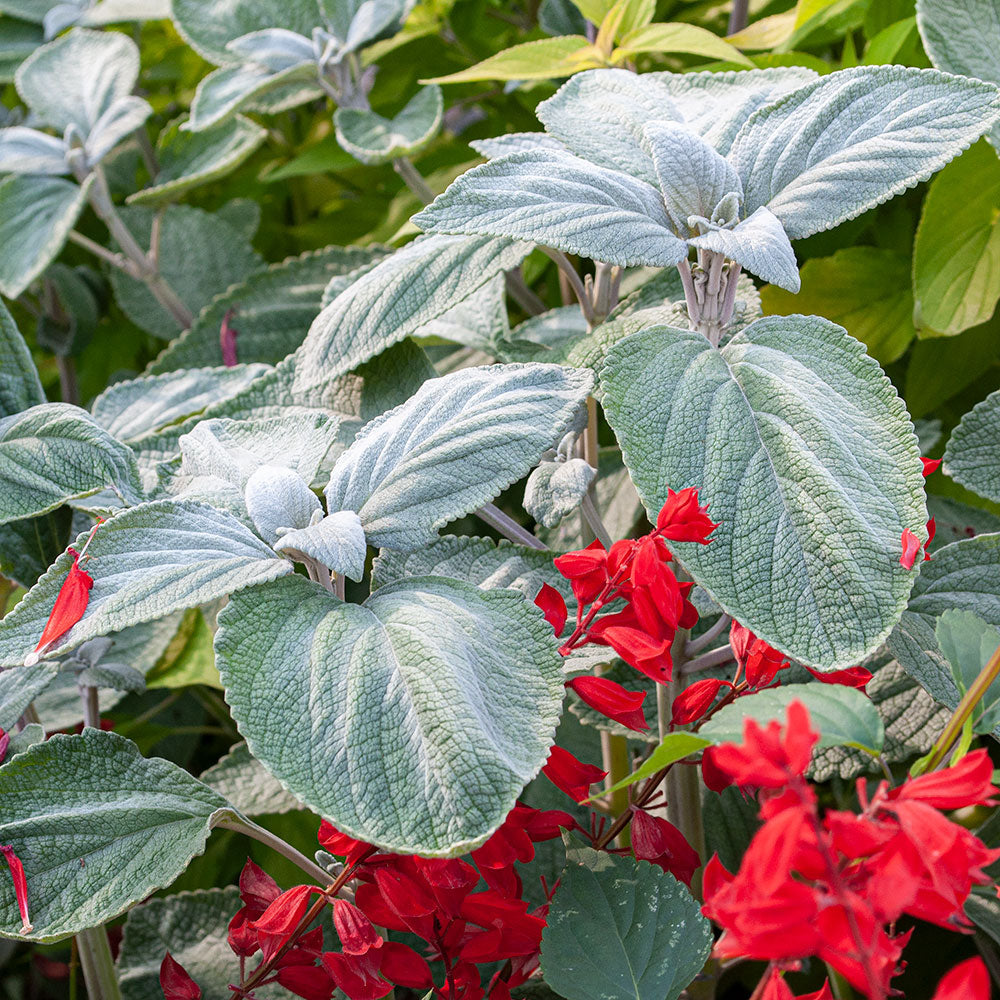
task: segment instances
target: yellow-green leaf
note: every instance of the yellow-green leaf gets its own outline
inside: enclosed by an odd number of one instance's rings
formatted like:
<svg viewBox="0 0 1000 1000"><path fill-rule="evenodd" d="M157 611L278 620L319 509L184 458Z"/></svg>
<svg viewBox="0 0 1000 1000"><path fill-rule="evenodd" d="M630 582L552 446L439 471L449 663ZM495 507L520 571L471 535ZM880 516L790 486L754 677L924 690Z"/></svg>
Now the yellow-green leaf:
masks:
<svg viewBox="0 0 1000 1000"><path fill-rule="evenodd" d="M567 76L583 69L600 65L600 60L595 57L596 51L584 36L570 35L525 42L502 51L464 70L448 75L420 81L424 83L453 83L492 80L538 80Z"/></svg>
<svg viewBox="0 0 1000 1000"><path fill-rule="evenodd" d="M752 67L753 63L730 43L705 29L687 23L662 23L649 25L632 32L623 39L615 54L616 61L642 53L679 53L703 56L712 59L717 59Z"/></svg>
<svg viewBox="0 0 1000 1000"><path fill-rule="evenodd" d="M795 27L795 10L766 17L754 22L735 34L728 36L727 41L732 45L742 49L757 51L770 49L783 43L791 37Z"/></svg>

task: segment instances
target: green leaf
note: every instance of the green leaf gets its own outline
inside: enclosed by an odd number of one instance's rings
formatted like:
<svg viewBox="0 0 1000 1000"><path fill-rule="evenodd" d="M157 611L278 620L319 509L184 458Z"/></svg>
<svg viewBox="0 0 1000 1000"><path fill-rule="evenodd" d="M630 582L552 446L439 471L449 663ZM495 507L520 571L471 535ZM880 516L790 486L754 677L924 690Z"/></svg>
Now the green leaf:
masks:
<svg viewBox="0 0 1000 1000"><path fill-rule="evenodd" d="M525 510L543 527L553 528L580 505L596 475L596 471L583 458L571 458L564 462L544 461L531 473L525 488L523 504Z"/></svg>
<svg viewBox="0 0 1000 1000"><path fill-rule="evenodd" d="M230 886L224 889L213 888L152 899L132 909L126 919L117 966L123 1000L149 1000L160 992L160 967L167 950L201 988L203 1000L226 1000L233 995L228 985L239 981L239 963L227 943L228 923L242 905L237 886Z"/></svg>
<svg viewBox="0 0 1000 1000"><path fill-rule="evenodd" d="M112 384L94 400L91 408L94 419L117 439L129 444L138 444L159 430L202 411L207 406L230 398L244 389L269 370L266 365L250 364L226 368L200 368L141 377Z"/></svg>
<svg viewBox="0 0 1000 1000"><path fill-rule="evenodd" d="M342 277L346 286L353 279L359 277L389 253L388 248L375 247L367 248L333 246L293 257L259 272L215 298L198 316L190 329L171 342L147 370L151 373L223 364L219 330L228 311L234 310L229 324L237 331L236 353L241 360L276 364L299 347L320 311L324 290L335 277Z"/></svg>
<svg viewBox="0 0 1000 1000"><path fill-rule="evenodd" d="M97 425L85 411L69 404L44 403L0 420L0 523L47 513L69 500L89 496L111 487L127 503L138 503L142 494L134 453Z"/></svg>
<svg viewBox="0 0 1000 1000"><path fill-rule="evenodd" d="M28 346L5 305L0 301L0 418L14 414L47 401Z"/></svg>
<svg viewBox="0 0 1000 1000"><path fill-rule="evenodd" d="M915 312L922 336L953 335L991 319L1000 296L1000 211L1000 162L993 147L980 142L946 167L932 183L926 197L914 245L913 270Z"/></svg>
<svg viewBox="0 0 1000 1000"><path fill-rule="evenodd" d="M911 46L919 46L916 17L907 17L888 26L872 38L866 47L862 61L864 65L872 65L910 62L906 57Z"/></svg>
<svg viewBox="0 0 1000 1000"><path fill-rule="evenodd" d="M313 28L322 25L324 20L316 0L228 0L223 4L206 5L205 0L171 0L171 14L179 33L195 51L216 65L227 65L241 61L226 47L229 42L250 33L271 28L284 28L302 35L311 36Z"/></svg>
<svg viewBox="0 0 1000 1000"><path fill-rule="evenodd" d="M607 169L560 150L537 150L510 154L467 171L412 221L427 232L498 237L524 240L620 266L644 264L661 267L673 266L687 256L687 245L672 232L672 225L664 207L663 195L653 186L617 170Z"/></svg>
<svg viewBox="0 0 1000 1000"><path fill-rule="evenodd" d="M18 93L42 123L62 133L72 123L85 138L100 118L117 102L129 97L135 85L139 70L139 50L135 43L125 34L76 28L40 48L20 65L15 78Z"/></svg>
<svg viewBox="0 0 1000 1000"><path fill-rule="evenodd" d="M965 414L951 435L944 453L945 471L959 484L994 502L1000 502L1000 457L997 452L997 434L1000 427L1000 390L992 393Z"/></svg>
<svg viewBox="0 0 1000 1000"><path fill-rule="evenodd" d="M128 509L105 522L93 536L86 570L94 580L84 616L69 632L56 651L60 655L80 646L84 641L220 598L238 589L285 575L293 568L235 518L203 503L159 501ZM0 666L19 665L36 644L73 559L65 552L0 624ZM86 532L77 539L78 548L86 540Z"/></svg>
<svg viewBox="0 0 1000 1000"><path fill-rule="evenodd" d="M114 733L88 729L78 736L57 735L19 755L0 769L0 795L4 802L0 842L11 844L25 867L33 932L26 938L47 943L108 921L159 888L170 884L187 866L192 857L202 852L212 826L231 813L222 797L173 763L157 758L143 759L134 743ZM0 936L20 939L20 920L10 878L0 880Z"/></svg>
<svg viewBox="0 0 1000 1000"><path fill-rule="evenodd" d="M769 317L753 323L718 351L699 333L655 327L623 340L610 350L601 378L605 412L621 443L626 465L653 521L671 488L697 487L719 525L708 545L672 543L684 565L722 607L766 641L797 658L828 669L851 666L877 647L900 617L915 574L900 567L901 533L906 527L925 538L926 507L916 439L901 400L876 363L841 328L818 317Z"/></svg>
<svg viewBox="0 0 1000 1000"><path fill-rule="evenodd" d="M917 22L926 50L935 66L948 72L1000 84L1000 19L992 0L920 0L917 4ZM1000 129L995 125L989 140L995 144L1000 142Z"/></svg>
<svg viewBox="0 0 1000 1000"><path fill-rule="evenodd" d="M328 512L351 510L359 514L370 544L392 548L411 549L426 544L444 524L483 505L531 470L546 449L554 446L567 431L579 425L581 408L593 383L589 372L547 365L531 364L466 369L426 382L408 402L368 424L336 463L325 491Z"/></svg>
<svg viewBox="0 0 1000 1000"><path fill-rule="evenodd" d="M197 684L221 689L221 684L215 664L213 644L214 634L201 608L192 608L183 613L177 632L146 676L146 688L151 689L175 689ZM215 614L213 610L211 617L214 625Z"/></svg>
<svg viewBox="0 0 1000 1000"><path fill-rule="evenodd" d="M586 849L567 865L551 903L542 939L541 962L545 982L562 996L573 1000L676 1000L701 969L711 950L712 929L687 889L670 874L649 863Z"/></svg>
<svg viewBox="0 0 1000 1000"><path fill-rule="evenodd" d="M459 83L489 80L512 81L543 80L567 76L592 64L593 50L585 36L568 35L525 42L508 48L464 70L444 76L422 80L421 83Z"/></svg>
<svg viewBox="0 0 1000 1000"><path fill-rule="evenodd" d="M931 175L975 141L1000 117L1000 95L993 86L928 70L891 66L853 68L833 73L754 113L741 129L728 154L744 183L747 214L764 204L780 219L790 238L796 239L827 230L884 202Z"/></svg>
<svg viewBox="0 0 1000 1000"><path fill-rule="evenodd" d="M641 766L601 794L616 791L652 776L664 768L717 741L687 732L676 732L666 734L658 745L646 759Z"/></svg>
<svg viewBox="0 0 1000 1000"><path fill-rule="evenodd" d="M334 117L337 139L341 146L362 163L370 165L384 163L403 156L409 156L425 148L439 131L443 112L443 100L440 88L435 84L421 89L395 117L388 119L370 110L338 108Z"/></svg>
<svg viewBox="0 0 1000 1000"><path fill-rule="evenodd" d="M984 534L947 545L936 552L933 559L922 564L907 610L887 641L888 648L908 673L940 703L953 708L957 705L960 697L949 667L938 645L935 629L939 616L952 609L972 612L992 626L1000 627L1000 534Z"/></svg>
<svg viewBox="0 0 1000 1000"><path fill-rule="evenodd" d="M459 855L483 843L502 821L526 783L540 770L551 745L563 698L562 673L549 626L524 596L508 590L483 591L471 585L437 577L421 577L380 589L362 605L343 604L319 586L295 575L279 583L234 595L220 617L215 650L229 705L252 754L294 794L345 832L395 852L437 856Z"/></svg>
<svg viewBox="0 0 1000 1000"><path fill-rule="evenodd" d="M224 66L205 76L199 84L192 102L187 127L191 132L201 132L219 125L241 109L252 109L254 103L274 92L288 89L289 85L296 85L288 102L282 101L280 110L295 106L322 94L322 90L315 82L317 75L317 64L310 60L275 71L255 63Z"/></svg>
<svg viewBox="0 0 1000 1000"><path fill-rule="evenodd" d="M187 205L168 205L163 214L160 230L160 269L162 275L192 313L196 315L218 295L264 267L263 259L250 247L248 239L219 216ZM179 331L178 323L152 295L144 283L114 269L110 276L116 299L127 316L141 328L164 339L174 337ZM119 210L124 222L141 245L149 246L155 212L143 206L130 206Z"/></svg>
<svg viewBox="0 0 1000 1000"><path fill-rule="evenodd" d="M727 786L720 794L704 794L702 800L702 809L707 855L718 854L720 861L727 870L733 872L738 870L746 850L760 826L757 801L754 797L748 796L735 785Z"/></svg>
<svg viewBox="0 0 1000 1000"><path fill-rule="evenodd" d="M295 359L294 391L303 393L349 371L412 334L476 292L498 274L517 266L530 250L530 245L500 239L435 236L416 240L384 260L338 295L316 318Z"/></svg>
<svg viewBox="0 0 1000 1000"><path fill-rule="evenodd" d="M182 131L180 120L171 123L161 132L157 142L157 159L159 168L150 186L131 195L125 200L130 204L145 204L177 199L182 194L196 187L225 176L247 159L265 140L267 133L265 129L243 116L238 115L212 128L197 132Z"/></svg>
<svg viewBox="0 0 1000 1000"><path fill-rule="evenodd" d="M750 68L754 68L754 63L733 46L707 29L688 23L660 23L644 25L629 32L622 37L614 54L616 62L644 53L664 54L669 53L689 54L737 64Z"/></svg>
<svg viewBox="0 0 1000 1000"><path fill-rule="evenodd" d="M848 333L867 346L869 354L882 364L888 364L901 356L916 334L912 319L913 297L910 288L910 260L908 256L889 250L873 247L859 246L838 250L830 257L808 260L801 270L802 290L796 295L770 285L762 289L761 298L765 313L769 315L818 314L844 327Z"/></svg>
<svg viewBox="0 0 1000 1000"><path fill-rule="evenodd" d="M20 666L14 669L0 671L0 729L11 731L34 699L46 689L58 672L58 667L54 664L42 662L29 667Z"/></svg>
<svg viewBox="0 0 1000 1000"><path fill-rule="evenodd" d="M10 298L16 298L42 273L61 251L86 202L89 182L81 186L61 178L26 175L13 175L0 182L0 244L5 248L0 260L0 292Z"/></svg>
<svg viewBox="0 0 1000 1000"><path fill-rule="evenodd" d="M28 590L69 543L72 514L69 507L64 506L44 515L28 519L13 521L0 525L0 574L15 581Z"/></svg>
<svg viewBox="0 0 1000 1000"><path fill-rule="evenodd" d="M836 746L856 747L874 755L881 751L885 737L884 725L874 705L864 693L853 688L814 681L806 684L788 684L747 695L722 708L699 731L699 735L714 743L742 743L744 738L744 721L752 718L763 726L774 719L785 725L788 705L794 700L806 705L813 727L821 733L817 748Z"/></svg>
<svg viewBox="0 0 1000 1000"><path fill-rule="evenodd" d="M200 780L216 790L238 811L249 817L272 814L280 814L304 809L303 804L283 787L250 753L246 743L242 742L232 747L228 754L201 775Z"/></svg>
<svg viewBox="0 0 1000 1000"><path fill-rule="evenodd" d="M949 609L938 618L935 633L939 648L952 668L952 675L960 694L964 696L1000 645L1000 630L968 611ZM1000 682L994 681L973 711L973 730L978 733L991 733L1000 723Z"/></svg>

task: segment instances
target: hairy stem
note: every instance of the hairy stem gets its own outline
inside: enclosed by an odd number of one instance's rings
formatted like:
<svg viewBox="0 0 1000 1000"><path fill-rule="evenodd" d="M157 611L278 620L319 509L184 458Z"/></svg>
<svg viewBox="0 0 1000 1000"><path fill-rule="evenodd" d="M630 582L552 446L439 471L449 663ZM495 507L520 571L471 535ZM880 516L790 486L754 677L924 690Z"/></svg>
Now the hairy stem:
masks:
<svg viewBox="0 0 1000 1000"><path fill-rule="evenodd" d="M721 665L735 658L731 646L727 643L725 646L712 650L684 663L680 671L681 675L687 675L705 669ZM677 665L675 660L674 668L677 672Z"/></svg>
<svg viewBox="0 0 1000 1000"><path fill-rule="evenodd" d="M533 534L515 521L492 503L488 503L475 512L478 517L510 540L540 551L547 551L547 546Z"/></svg>
<svg viewBox="0 0 1000 1000"><path fill-rule="evenodd" d="M284 840L248 819L229 816L214 824L218 828L226 829L249 836L271 848L295 864L313 879L323 883L329 879L329 873Z"/></svg>
<svg viewBox="0 0 1000 1000"><path fill-rule="evenodd" d="M425 205L429 205L435 198L434 193L427 184L423 177L408 158L404 156L393 160L393 167L413 194Z"/></svg>
<svg viewBox="0 0 1000 1000"><path fill-rule="evenodd" d="M515 268L505 273L506 291L527 315L531 316L540 315L548 310L544 301L528 287L519 268Z"/></svg>
<svg viewBox="0 0 1000 1000"><path fill-rule="evenodd" d="M560 272L565 278L571 287L589 327L594 327L596 319L590 294L575 268L566 255L561 251L546 247L540 247L543 253L555 262Z"/></svg>
<svg viewBox="0 0 1000 1000"><path fill-rule="evenodd" d="M75 935L80 963L89 999L94 1000L121 1000L121 992L105 928L103 926L80 931Z"/></svg>
<svg viewBox="0 0 1000 1000"><path fill-rule="evenodd" d="M701 635L687 643L684 650L685 657L690 659L709 645L731 625L732 620L729 615L722 613L714 624Z"/></svg>
<svg viewBox="0 0 1000 1000"><path fill-rule="evenodd" d="M76 364L73 356L57 354L56 361L60 383L60 391L63 402L79 405L80 400Z"/></svg>
<svg viewBox="0 0 1000 1000"><path fill-rule="evenodd" d="M747 26L749 10L749 0L733 0L730 13L727 29L727 34L730 35L742 30Z"/></svg>
<svg viewBox="0 0 1000 1000"><path fill-rule="evenodd" d="M594 503L589 490L581 500L581 511L587 524L593 531L596 537L606 549L610 549L613 541Z"/></svg>

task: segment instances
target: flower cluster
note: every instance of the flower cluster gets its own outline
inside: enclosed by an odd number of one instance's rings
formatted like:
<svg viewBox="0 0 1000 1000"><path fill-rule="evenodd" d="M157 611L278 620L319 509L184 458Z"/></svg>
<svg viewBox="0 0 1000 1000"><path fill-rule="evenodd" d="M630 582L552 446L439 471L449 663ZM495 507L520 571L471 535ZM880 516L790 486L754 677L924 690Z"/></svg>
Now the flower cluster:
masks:
<svg viewBox="0 0 1000 1000"><path fill-rule="evenodd" d="M487 842L471 853L471 859L434 859L383 853L323 822L317 839L325 850L343 859L344 869L335 889L303 884L282 892L274 880L248 859L240 879L241 908L229 923L228 944L240 960L240 985L232 987L235 997L249 997L257 987L276 982L304 1000L329 1000L337 987L351 1000L378 1000L398 985L423 992L433 989L440 1000L509 1000L509 990L525 982L537 968L548 904L534 909L522 898L522 883L513 864L533 860L536 843L554 838L577 824L568 814L557 810L541 811L518 804ZM166 1000L199 1000L200 988L168 953L161 968L161 984ZM329 903L341 950L324 952L322 927L306 930ZM425 942L423 954L404 943L385 939L379 929L415 935ZM484 984L479 965L499 962L505 964ZM354 885L354 902L334 896L350 879ZM248 976L245 961L260 952L260 962ZM443 983L435 984L431 962L439 963Z"/></svg>
<svg viewBox="0 0 1000 1000"><path fill-rule="evenodd" d="M707 863L704 878L705 914L724 929L715 949L719 958L748 957L769 961L775 985L767 995L775 1000L793 996L779 976L810 955L819 957L872 1000L888 997L909 935L894 932L894 925L905 914L960 932L969 926L962 909L973 885L992 883L984 869L1000 857L971 833L942 814L942 810L993 802L992 764L985 749L971 753L951 768L908 780L895 789L883 781L869 797L863 779L858 782L861 814L834 810L822 812L804 775L818 737L801 702L790 703L785 727L774 721L764 727L747 719L743 744L717 747L713 763L741 788L759 790L763 825L754 837L734 875L724 869L716 856ZM988 992L964 994L968 1000L988 1000Z"/></svg>

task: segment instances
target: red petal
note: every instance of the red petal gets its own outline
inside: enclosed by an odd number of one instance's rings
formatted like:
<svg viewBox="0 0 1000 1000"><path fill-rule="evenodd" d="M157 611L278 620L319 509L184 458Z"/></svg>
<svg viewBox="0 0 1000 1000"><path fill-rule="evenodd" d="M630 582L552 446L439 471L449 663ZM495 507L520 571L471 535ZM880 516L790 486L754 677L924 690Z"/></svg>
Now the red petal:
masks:
<svg viewBox="0 0 1000 1000"><path fill-rule="evenodd" d="M4 762L9 745L10 737L8 733L0 726L0 765Z"/></svg>
<svg viewBox="0 0 1000 1000"><path fill-rule="evenodd" d="M335 984L325 968L312 965L288 966L279 970L277 974L278 983L290 991L305 1000L330 1000L335 988Z"/></svg>
<svg viewBox="0 0 1000 1000"><path fill-rule="evenodd" d="M588 798L590 785L606 777L606 772L595 766L584 764L569 752L558 746L553 746L548 759L542 770L553 783L577 802L581 802Z"/></svg>
<svg viewBox="0 0 1000 1000"><path fill-rule="evenodd" d="M344 858L345 864L349 867L357 862L364 854L370 850L372 845L354 838L337 830L332 824L323 820L318 831L317 839L321 846L330 853Z"/></svg>
<svg viewBox="0 0 1000 1000"><path fill-rule="evenodd" d="M872 678L873 674L865 668L858 666L841 670L828 672L818 671L806 666L807 670L818 680L823 683L852 687L863 691Z"/></svg>
<svg viewBox="0 0 1000 1000"><path fill-rule="evenodd" d="M17 902L22 922L20 934L25 935L34 930L29 918L27 882L23 866L12 845L0 845L0 849L6 860L11 873Z"/></svg>
<svg viewBox="0 0 1000 1000"><path fill-rule="evenodd" d="M383 944L383 938L378 934L372 921L358 908L346 900L337 898L334 902L334 924L344 952L351 955L361 955Z"/></svg>
<svg viewBox="0 0 1000 1000"><path fill-rule="evenodd" d="M556 637L561 635L567 619L567 610L565 601L560 593L548 584L543 585L533 601L543 612L545 618L553 628Z"/></svg>
<svg viewBox="0 0 1000 1000"><path fill-rule="evenodd" d="M657 518L657 531L666 538L676 541L691 541L708 545L708 536L718 527L717 523L711 521L707 514L708 505L698 506L698 490L694 488L686 488L676 493L668 487L668 497Z"/></svg>
<svg viewBox="0 0 1000 1000"><path fill-rule="evenodd" d="M256 919L264 912L271 903L281 895L280 888L274 879L248 858L241 873L239 881L239 891L240 897L251 915L249 919Z"/></svg>
<svg viewBox="0 0 1000 1000"><path fill-rule="evenodd" d="M78 566L79 556L72 548L68 550L73 556L73 563L56 599L34 653L38 654L57 642L82 618L89 600L89 594L94 582L91 576ZM38 655L28 657L31 663L37 662Z"/></svg>
<svg viewBox="0 0 1000 1000"><path fill-rule="evenodd" d="M915 533L908 528L902 532L902 554L899 561L902 566L907 570L911 569L921 548L921 543L918 537Z"/></svg>
<svg viewBox="0 0 1000 1000"><path fill-rule="evenodd" d="M932 1000L990 1000L991 992L988 972L981 958L973 957L952 968L941 980Z"/></svg>
<svg viewBox="0 0 1000 1000"><path fill-rule="evenodd" d="M942 463L942 459L930 459L921 457L921 461L923 466L923 475L925 478L929 476L939 468Z"/></svg>
<svg viewBox="0 0 1000 1000"><path fill-rule="evenodd" d="M433 986L433 981L430 966L424 958L411 948L399 942L386 942L381 951L381 974L396 984L413 989L425 990Z"/></svg>
<svg viewBox="0 0 1000 1000"><path fill-rule="evenodd" d="M631 838L634 853L637 859L648 861L657 865L689 886L694 873L702 864L697 853L678 829L664 819L652 816L641 809L633 807Z"/></svg>
<svg viewBox="0 0 1000 1000"><path fill-rule="evenodd" d="M635 731L643 731L649 728L644 716L642 705L646 697L646 692L630 692L620 684L608 678L589 675L584 675L571 680L567 685L587 704L604 715Z"/></svg>
<svg viewBox="0 0 1000 1000"><path fill-rule="evenodd" d="M159 978L160 984L165 1000L200 1000L202 993L200 988L191 978L181 965L167 952L161 964Z"/></svg>
<svg viewBox="0 0 1000 1000"><path fill-rule="evenodd" d="M675 698L672 707L672 722L677 725L684 725L693 722L702 717L714 701L720 689L724 687L732 689L733 683L719 679L710 678L695 682L689 686Z"/></svg>
<svg viewBox="0 0 1000 1000"><path fill-rule="evenodd" d="M253 929L257 932L261 950L265 960L271 959L289 939L304 917L308 909L310 894L321 891L310 885L299 885L283 893L271 903L260 918L253 923Z"/></svg>

